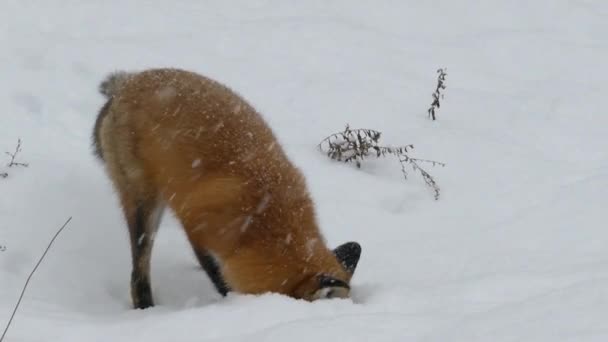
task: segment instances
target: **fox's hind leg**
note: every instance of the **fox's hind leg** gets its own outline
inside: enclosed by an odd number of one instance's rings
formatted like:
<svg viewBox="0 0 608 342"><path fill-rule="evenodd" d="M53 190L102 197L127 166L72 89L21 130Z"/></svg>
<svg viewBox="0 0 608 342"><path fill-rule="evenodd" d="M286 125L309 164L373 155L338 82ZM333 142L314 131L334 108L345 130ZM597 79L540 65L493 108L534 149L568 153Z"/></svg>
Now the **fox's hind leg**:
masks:
<svg viewBox="0 0 608 342"><path fill-rule="evenodd" d="M121 195L121 199L123 203L123 208L128 225L132 256L131 293L132 300L134 308L144 309L154 305L150 282L150 261L154 241L164 207L161 201L156 198L132 198L128 195Z"/></svg>
<svg viewBox="0 0 608 342"><path fill-rule="evenodd" d="M120 199L125 218L128 226L132 258L131 289L131 296L134 308L143 309L154 305L150 282L150 260L155 237L164 208L164 202L157 194L144 184L143 180L129 177L118 168L110 168L110 175L116 186ZM104 157L107 161L112 159L112 155L105 153Z"/></svg>
<svg viewBox="0 0 608 342"><path fill-rule="evenodd" d="M106 165L107 172L119 195L129 232L132 257L131 296L135 308L146 308L154 305L150 283L150 259L155 236L164 207L164 203L152 182L151 178L146 176L140 161L135 153L137 141L132 134L127 121L128 116L125 112L119 115L112 111L111 105L106 105L102 110L94 134L96 146Z"/></svg>

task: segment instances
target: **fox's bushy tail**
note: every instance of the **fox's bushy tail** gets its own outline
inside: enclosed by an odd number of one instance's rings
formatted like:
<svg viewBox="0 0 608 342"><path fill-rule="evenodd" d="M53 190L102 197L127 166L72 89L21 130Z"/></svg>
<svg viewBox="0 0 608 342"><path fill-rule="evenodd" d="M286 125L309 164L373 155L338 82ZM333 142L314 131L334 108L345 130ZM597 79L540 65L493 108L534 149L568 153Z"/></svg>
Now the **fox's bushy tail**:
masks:
<svg viewBox="0 0 608 342"><path fill-rule="evenodd" d="M117 71L110 74L100 83L99 88L99 92L105 96L109 99L119 92L122 86L126 80L130 77L131 73L123 71Z"/></svg>

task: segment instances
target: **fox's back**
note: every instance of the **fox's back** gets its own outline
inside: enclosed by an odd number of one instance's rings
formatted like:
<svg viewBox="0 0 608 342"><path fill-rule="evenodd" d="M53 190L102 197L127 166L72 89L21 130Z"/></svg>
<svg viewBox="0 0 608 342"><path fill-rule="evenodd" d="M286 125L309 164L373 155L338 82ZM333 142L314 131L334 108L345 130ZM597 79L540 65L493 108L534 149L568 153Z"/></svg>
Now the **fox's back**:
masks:
<svg viewBox="0 0 608 342"><path fill-rule="evenodd" d="M143 160L150 160L154 165L175 166L175 170L189 170L193 173L199 174L203 170L207 173L221 172L249 177L262 171L272 173L275 166L288 167L285 156L272 132L258 113L236 93L219 83L199 75L185 71L170 69L158 69L135 74L126 80L118 97L114 99L113 106L122 113L128 113L128 123L139 142L137 146Z"/></svg>

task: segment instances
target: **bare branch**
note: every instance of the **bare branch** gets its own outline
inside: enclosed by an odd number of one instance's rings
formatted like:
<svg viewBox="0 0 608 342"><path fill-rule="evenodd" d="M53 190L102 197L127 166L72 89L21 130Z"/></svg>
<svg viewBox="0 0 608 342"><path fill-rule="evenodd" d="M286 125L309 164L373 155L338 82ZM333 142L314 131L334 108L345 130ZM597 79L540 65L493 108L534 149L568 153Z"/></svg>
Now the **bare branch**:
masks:
<svg viewBox="0 0 608 342"><path fill-rule="evenodd" d="M399 159L402 166L402 170L406 169L405 168L405 163L409 163L413 170L419 172L423 178L425 182L434 192L434 196L435 200L438 200L440 195L440 188L431 175L424 169L418 164L419 161L428 162L434 166L439 165L443 167L445 165L444 163L428 160L419 159L411 158L405 155L401 155Z"/></svg>
<svg viewBox="0 0 608 342"><path fill-rule="evenodd" d="M26 167L30 164L26 163L18 162L15 161L17 155L21 150L21 140L19 137L18 140L17 145L14 152L12 153L8 152L4 152L11 157L11 158L10 162L6 165L9 167L18 166Z"/></svg>
<svg viewBox="0 0 608 342"><path fill-rule="evenodd" d="M410 160L417 162L429 163L433 165L431 166L439 166L443 167L447 165L444 163L432 160L415 158L410 158Z"/></svg>
<svg viewBox="0 0 608 342"><path fill-rule="evenodd" d="M0 338L0 342L4 341L4 339L13 320L21 302L23 298L27 287L32 277L43 260L54 242L59 235L68 224L71 221L72 217L69 217L67 220L55 234L49 243L44 252L31 272L28 277L21 292L20 296L16 304L9 320Z"/></svg>

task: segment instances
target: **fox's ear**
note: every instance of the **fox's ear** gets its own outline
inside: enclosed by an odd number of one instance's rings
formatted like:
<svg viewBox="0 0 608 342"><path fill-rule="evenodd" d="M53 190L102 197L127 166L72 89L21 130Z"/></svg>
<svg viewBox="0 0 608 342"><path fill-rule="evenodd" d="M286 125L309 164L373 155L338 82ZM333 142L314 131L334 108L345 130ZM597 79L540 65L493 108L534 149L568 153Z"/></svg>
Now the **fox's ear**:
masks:
<svg viewBox="0 0 608 342"><path fill-rule="evenodd" d="M348 298L350 293L350 289L349 285L345 282L327 275L319 275L317 279L319 288L312 296L312 300L322 299L339 298Z"/></svg>
<svg viewBox="0 0 608 342"><path fill-rule="evenodd" d="M354 273L361 255L361 247L359 243L355 242L347 242L335 248L333 252L346 271L351 275Z"/></svg>

